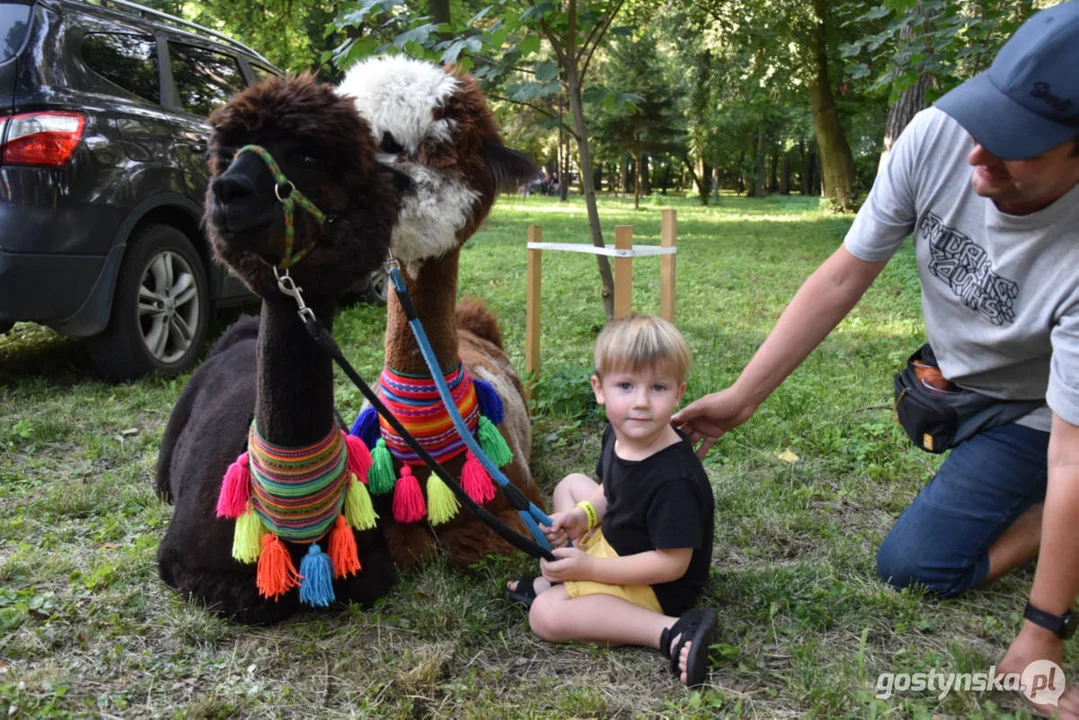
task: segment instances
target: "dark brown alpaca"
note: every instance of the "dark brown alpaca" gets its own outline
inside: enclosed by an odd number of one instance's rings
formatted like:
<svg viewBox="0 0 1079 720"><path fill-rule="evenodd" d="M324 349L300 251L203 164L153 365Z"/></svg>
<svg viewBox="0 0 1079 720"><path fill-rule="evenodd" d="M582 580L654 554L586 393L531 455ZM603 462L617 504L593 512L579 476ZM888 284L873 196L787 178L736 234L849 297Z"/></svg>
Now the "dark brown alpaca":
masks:
<svg viewBox="0 0 1079 720"><path fill-rule="evenodd" d="M416 190L404 197L390 252L398 261L440 367L446 371L460 360L473 379L489 382L502 401L505 419L498 428L513 454L513 462L500 469L536 505L543 507L542 497L530 473L531 428L520 379L506 357L496 318L478 301L457 302L458 265L461 248L485 219L501 187L514 187L537 172L529 159L502 146L495 123L475 79L457 71L398 56L374 58L351 68L339 89L353 98L380 145L380 159L412 178ZM379 507L392 554L399 565L409 566L435 545L445 547L456 561L472 562L489 553L512 553L513 549L466 511L434 528L426 521L396 522L384 503ZM391 292L386 338L385 365L400 374L431 377L400 305ZM500 491L486 507L505 523L527 536L526 527ZM442 463L452 476L459 478L466 456L462 453ZM421 466L413 466L422 486L429 473ZM395 472L400 472L401 459L394 460Z"/></svg>
<svg viewBox="0 0 1079 720"><path fill-rule="evenodd" d="M156 471L158 492L176 505L174 515L158 552L159 573L166 583L217 612L245 623L272 623L293 614L300 602L295 588L276 599L263 597L256 587L256 565L238 562L231 555L236 521L217 518L215 509L226 471L246 447L252 418L263 439L278 447L303 448L334 436L332 360L310 339L297 314L297 301L279 291L272 267L286 257L284 212L277 196L288 188L276 185L267 163L252 150L235 155L243 145L261 145L274 158L290 182L327 216L321 226L310 213L296 208L294 252L309 251L288 271L323 327L332 328L334 308L350 284L385 261L406 178L378 163L369 128L348 99L307 76L270 79L239 94L209 117L214 131L210 147L213 178L206 199L206 225L215 253L262 298L261 317L242 320L227 330L181 394L165 430ZM362 571L332 583L337 602L352 601L369 604L388 590L395 576L394 566L381 530L352 531ZM288 543L288 554L298 568L307 545Z"/></svg>

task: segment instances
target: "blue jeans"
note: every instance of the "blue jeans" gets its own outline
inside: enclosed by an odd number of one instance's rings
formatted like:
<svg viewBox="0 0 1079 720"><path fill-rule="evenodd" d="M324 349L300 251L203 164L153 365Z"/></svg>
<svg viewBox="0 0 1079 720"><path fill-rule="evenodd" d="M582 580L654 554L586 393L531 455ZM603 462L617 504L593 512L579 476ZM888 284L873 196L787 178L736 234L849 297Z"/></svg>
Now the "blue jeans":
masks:
<svg viewBox="0 0 1079 720"><path fill-rule="evenodd" d="M1030 506L1044 501L1047 481L1047 453L1049 434L1013 423L984 431L953 449L935 475L898 519L877 553L877 569L881 578L897 588L920 584L940 596L953 596L984 583L989 569L988 548Z"/></svg>

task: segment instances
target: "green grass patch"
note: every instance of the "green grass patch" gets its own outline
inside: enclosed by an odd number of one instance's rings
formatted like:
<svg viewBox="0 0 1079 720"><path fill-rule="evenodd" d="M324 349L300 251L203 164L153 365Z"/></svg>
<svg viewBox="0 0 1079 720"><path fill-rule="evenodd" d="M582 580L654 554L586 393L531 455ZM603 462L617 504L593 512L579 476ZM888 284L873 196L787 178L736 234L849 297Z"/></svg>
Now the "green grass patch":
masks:
<svg viewBox="0 0 1079 720"><path fill-rule="evenodd" d="M374 610L303 614L269 630L229 625L184 602L158 580L153 558L172 509L153 496L153 472L163 427L186 378L145 380L115 387L96 381L80 344L26 323L0 339L0 712L19 717L366 717L389 718L632 717L1027 718L1010 697L971 693L901 693L885 702L872 697L878 672L983 671L1001 656L1015 634L1032 577L1029 567L961 599L940 602L890 590L876 580L873 554L895 519L940 462L911 448L890 417L891 374L922 341L918 280L910 246L903 248L854 311L761 408L749 423L723 437L706 461L717 502L715 557L704 603L716 608L722 621L709 684L688 692L666 674L659 655L642 649L547 645L530 634L526 614L500 596L502 581L533 568L528 558L493 558L466 570L454 570L440 557L405 574ZM630 198L601 198L604 229L611 242L615 224L632 224L636 243L659 244L660 208L678 209L677 315L695 357L688 398L723 388L735 379L804 278L839 245L852 219L820 212L816 198L729 198L704 208L691 199L654 197L635 212ZM533 473L548 492L565 473L593 470L603 421L588 386L592 343L604 320L595 258L583 254L547 252L543 258L542 365L534 408ZM527 224L541 224L547 242L588 242L587 217L579 197L565 204L506 196L462 254L460 288L486 301L501 319L508 355L519 369L524 365ZM362 305L342 311L334 328L340 343L364 377L373 378L381 367L385 311ZM645 257L634 262L634 308L659 312L659 261ZM362 400L342 375L337 382L337 404L350 419ZM1076 650L1068 644L1065 659L1073 667Z"/></svg>

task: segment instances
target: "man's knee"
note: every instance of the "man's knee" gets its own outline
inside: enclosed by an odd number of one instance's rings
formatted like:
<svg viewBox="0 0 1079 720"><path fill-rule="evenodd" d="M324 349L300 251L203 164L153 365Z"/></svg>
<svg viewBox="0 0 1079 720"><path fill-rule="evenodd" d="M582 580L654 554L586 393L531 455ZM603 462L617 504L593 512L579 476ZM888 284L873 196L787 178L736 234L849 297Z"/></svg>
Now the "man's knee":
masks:
<svg viewBox="0 0 1079 720"><path fill-rule="evenodd" d="M881 580L897 589L919 586L925 588L932 594L944 597L954 596L971 587L976 569L975 565L951 566L940 558L934 558L925 552L924 546L912 547L906 545L892 535L888 536L879 548L876 558L877 571Z"/></svg>

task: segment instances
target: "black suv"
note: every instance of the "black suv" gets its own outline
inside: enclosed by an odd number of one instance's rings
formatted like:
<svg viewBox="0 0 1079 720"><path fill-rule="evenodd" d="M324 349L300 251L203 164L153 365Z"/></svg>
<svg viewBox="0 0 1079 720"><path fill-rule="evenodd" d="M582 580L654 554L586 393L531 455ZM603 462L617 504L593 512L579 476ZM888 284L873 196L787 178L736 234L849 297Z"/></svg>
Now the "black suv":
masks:
<svg viewBox="0 0 1079 720"><path fill-rule="evenodd" d="M247 46L198 25L122 0L108 0L107 7L74 0L0 0L0 169L0 334L20 320L47 324L66 336L84 337L96 367L109 380L123 380L149 372L179 372L192 366L206 341L212 307L252 300L243 285L213 261L200 227L202 202L208 179L205 158L209 129L204 119L235 92L279 70Z"/></svg>

